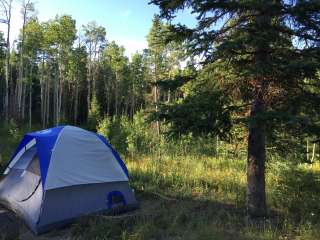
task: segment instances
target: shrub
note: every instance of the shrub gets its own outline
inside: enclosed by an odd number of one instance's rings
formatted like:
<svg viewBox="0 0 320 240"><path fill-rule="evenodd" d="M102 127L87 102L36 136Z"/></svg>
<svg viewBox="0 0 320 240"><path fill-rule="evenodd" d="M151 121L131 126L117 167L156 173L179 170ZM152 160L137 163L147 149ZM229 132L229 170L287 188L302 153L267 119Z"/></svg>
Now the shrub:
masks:
<svg viewBox="0 0 320 240"><path fill-rule="evenodd" d="M101 134L106 137L115 148L120 152L124 154L150 153L158 143L157 136L153 132L145 118L144 112L141 111L135 114L132 121L126 116L116 117L111 118L109 117L105 117L101 120L99 122L97 126L97 132Z"/></svg>
<svg viewBox="0 0 320 240"><path fill-rule="evenodd" d="M96 127L99 123L101 119L100 118L101 115L100 110L100 106L98 102L96 97L93 97L88 115L88 129L93 130L95 130Z"/></svg>
<svg viewBox="0 0 320 240"><path fill-rule="evenodd" d="M97 132L101 134L106 137L115 148L121 153L126 154L128 146L127 143L128 129L130 124L128 118L124 116L120 116L122 117L114 117L112 118L106 117L99 121L97 128Z"/></svg>
<svg viewBox="0 0 320 240"><path fill-rule="evenodd" d="M127 143L128 145L128 152L132 153L147 153L151 151L156 143L155 139L156 137L150 127L150 124L146 121L144 113L141 111L134 115L133 119L129 128L128 129Z"/></svg>

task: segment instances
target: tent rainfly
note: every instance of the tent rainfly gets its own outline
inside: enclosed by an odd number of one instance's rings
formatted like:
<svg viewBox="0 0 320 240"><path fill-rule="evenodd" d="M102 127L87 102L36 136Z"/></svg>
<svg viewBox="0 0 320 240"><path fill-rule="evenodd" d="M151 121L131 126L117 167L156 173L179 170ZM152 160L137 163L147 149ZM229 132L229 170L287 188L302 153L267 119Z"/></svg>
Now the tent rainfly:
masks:
<svg viewBox="0 0 320 240"><path fill-rule="evenodd" d="M117 153L103 136L72 126L61 126L49 129L26 134L18 146L9 164L4 172L5 176L0 183L0 203L17 213L34 233L39 234L64 225L81 216L92 213L122 211L136 208L138 204L135 198L133 190L129 187L127 168Z"/></svg>

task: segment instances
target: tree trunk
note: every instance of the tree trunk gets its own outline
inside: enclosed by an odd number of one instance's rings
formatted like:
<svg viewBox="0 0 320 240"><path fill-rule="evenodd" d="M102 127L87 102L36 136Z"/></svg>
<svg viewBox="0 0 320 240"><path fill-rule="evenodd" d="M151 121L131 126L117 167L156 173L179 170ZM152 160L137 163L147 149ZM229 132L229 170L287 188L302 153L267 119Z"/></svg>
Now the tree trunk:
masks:
<svg viewBox="0 0 320 240"><path fill-rule="evenodd" d="M263 101L256 98L251 108L249 127L248 145L247 168L247 208L248 212L251 217L264 217L266 214L266 205L265 182L265 161L266 157L265 136L265 127L262 121L258 120L259 115L265 111L265 107Z"/></svg>
<svg viewBox="0 0 320 240"><path fill-rule="evenodd" d="M74 114L74 122L75 126L77 124L78 114L78 106L79 90L79 72L77 69L77 75L75 90L75 99Z"/></svg>
<svg viewBox="0 0 320 240"><path fill-rule="evenodd" d="M55 67L55 71L56 75L55 73L54 86L54 103L53 101L54 107L54 121L55 125L58 125L59 123L59 119L58 121L59 117L58 109L59 103L59 83L58 70L56 65Z"/></svg>
<svg viewBox="0 0 320 240"><path fill-rule="evenodd" d="M263 114L267 111L267 106L265 101L266 91L270 82L268 78L270 73L266 69L266 64L272 62L269 54L270 50L270 44L266 41L256 45L253 56L253 63L259 71L256 74L256 78L253 103L251 109L249 123L247 169L247 206L248 214L253 218L265 217L267 213L265 183L265 171L266 149L265 142L266 138L265 133L265 120L262 119ZM272 19L268 12L260 11L252 13L257 14L254 20L257 29L265 29L271 26Z"/></svg>
<svg viewBox="0 0 320 240"><path fill-rule="evenodd" d="M118 86L118 74L116 70L115 75L115 115L118 116L118 105L119 107L118 98L118 89L119 91Z"/></svg>
<svg viewBox="0 0 320 240"><path fill-rule="evenodd" d="M124 106L124 111L123 109L124 115L125 115L129 117L130 119L129 108L129 101L130 101L128 97L125 101Z"/></svg>
<svg viewBox="0 0 320 240"><path fill-rule="evenodd" d="M25 117L25 113L26 97L26 83L23 83L22 86L22 99L21 114L21 118L24 122Z"/></svg>
<svg viewBox="0 0 320 240"><path fill-rule="evenodd" d="M33 82L32 71L32 67L31 65L30 72L30 77L29 92L29 130L31 130L32 124L32 88Z"/></svg>
<svg viewBox="0 0 320 240"><path fill-rule="evenodd" d="M154 89L154 100L155 108L155 112L158 112L159 96L160 95L158 87L155 84ZM159 137L160 133L160 123L157 119L156 124L156 128L157 134Z"/></svg>
<svg viewBox="0 0 320 240"><path fill-rule="evenodd" d="M219 137L217 134L216 139L216 155L218 158L219 154Z"/></svg>
<svg viewBox="0 0 320 240"><path fill-rule="evenodd" d="M308 163L309 161L309 141L307 138L306 147L306 157Z"/></svg>
<svg viewBox="0 0 320 240"><path fill-rule="evenodd" d="M7 15L7 30L6 49L6 54L5 73L5 90L4 109L4 117L6 122L8 122L9 118L9 88L10 68L10 38L11 18L11 8L12 0L9 0L8 9L6 9Z"/></svg>
<svg viewBox="0 0 320 240"><path fill-rule="evenodd" d="M23 20L22 33L21 46L20 53L19 72L18 76L19 75L17 83L17 90L18 88L17 94L18 116L19 119L21 116L22 95L22 91L24 67L23 57L24 49L25 30L25 28L27 17L27 13L29 2L29 1L25 4L24 2L23 7Z"/></svg>
<svg viewBox="0 0 320 240"><path fill-rule="evenodd" d="M153 88L154 99L153 99L155 107L155 111L156 113L158 112L158 108L160 93L160 89L159 91L157 86L158 76L158 66L159 65L155 64L154 71L154 84L155 84ZM158 119L156 122L156 127L157 135L160 136L160 123Z"/></svg>
<svg viewBox="0 0 320 240"><path fill-rule="evenodd" d="M106 94L107 108L107 116L110 116L110 104L111 106L110 102L111 100L110 93L108 85L106 88L109 90L106 90Z"/></svg>
<svg viewBox="0 0 320 240"><path fill-rule="evenodd" d="M59 68L59 88L58 105L58 110L57 125L59 125L61 120L62 104L62 100L64 89L64 64L61 63L60 67Z"/></svg>
<svg viewBox="0 0 320 240"><path fill-rule="evenodd" d="M313 143L312 152L312 156L310 162L313 163L315 158L316 152L316 143Z"/></svg>
<svg viewBox="0 0 320 240"><path fill-rule="evenodd" d="M130 119L133 119L135 110L135 96L134 91L132 91L131 98L130 114Z"/></svg>
<svg viewBox="0 0 320 240"><path fill-rule="evenodd" d="M44 129L45 125L45 121L46 99L46 93L44 77L44 55L43 53L42 59L42 63L40 81L41 93L41 116L42 126Z"/></svg>
<svg viewBox="0 0 320 240"><path fill-rule="evenodd" d="M91 85L92 69L92 58L91 43L89 43L89 54L88 59L89 59L88 63L87 78L87 110L87 120L89 117L89 115L91 107Z"/></svg>
<svg viewBox="0 0 320 240"><path fill-rule="evenodd" d="M11 63L11 59L9 65L10 69L9 86L9 112L8 110L9 115L9 119L12 118L14 118L14 113L16 108L15 105L15 86L16 82L14 80L16 79L13 76L12 68Z"/></svg>
<svg viewBox="0 0 320 240"><path fill-rule="evenodd" d="M50 81L49 83L50 78L48 78L46 82L46 107L45 107L46 109L45 114L46 118L45 122L45 126L47 126L49 122L50 104Z"/></svg>
<svg viewBox="0 0 320 240"><path fill-rule="evenodd" d="M46 88L46 84L44 84L43 89L43 98L41 104L43 105L42 112L42 127L45 128L46 124L46 108L47 104L46 101L47 101L46 97L47 93Z"/></svg>

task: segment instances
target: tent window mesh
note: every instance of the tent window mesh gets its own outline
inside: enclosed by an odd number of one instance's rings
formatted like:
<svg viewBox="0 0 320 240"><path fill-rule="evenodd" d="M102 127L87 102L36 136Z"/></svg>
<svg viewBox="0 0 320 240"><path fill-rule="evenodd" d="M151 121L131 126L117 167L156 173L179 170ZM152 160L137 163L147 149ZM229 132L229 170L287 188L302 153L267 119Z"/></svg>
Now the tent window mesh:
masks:
<svg viewBox="0 0 320 240"><path fill-rule="evenodd" d="M32 173L40 176L40 171L39 160L37 155L35 155L29 165L27 169L27 171L31 172Z"/></svg>

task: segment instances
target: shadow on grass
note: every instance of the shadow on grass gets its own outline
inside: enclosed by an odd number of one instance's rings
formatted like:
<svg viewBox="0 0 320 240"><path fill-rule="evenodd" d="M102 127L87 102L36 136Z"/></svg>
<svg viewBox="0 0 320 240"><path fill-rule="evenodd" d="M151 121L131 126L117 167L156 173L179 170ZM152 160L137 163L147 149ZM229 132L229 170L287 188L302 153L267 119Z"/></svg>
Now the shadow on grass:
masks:
<svg viewBox="0 0 320 240"><path fill-rule="evenodd" d="M81 239L175 239L236 239L241 239L236 231L232 232L221 228L222 225L228 224L236 219L235 216L241 216L240 210L235 208L231 205L215 203L207 201L200 201L188 199L170 200L162 198L152 193L144 192L139 192L137 196L142 208L132 213L130 213L119 218L111 218L104 216L94 216L83 219L73 227L73 234Z"/></svg>
<svg viewBox="0 0 320 240"><path fill-rule="evenodd" d="M273 203L275 207L283 210L287 214L293 217L296 222L309 222L313 224L320 224L320 170L316 171L312 171L307 168L312 166L297 167L290 165L280 170L278 182L276 186L272 190L271 194Z"/></svg>
<svg viewBox="0 0 320 240"><path fill-rule="evenodd" d="M244 208L239 208L232 204L221 203L221 202L187 198L174 199L175 196L160 196L152 192L138 192L137 196L142 208L132 213L128 213L120 217L96 216L85 218L75 224L72 229L73 235L80 239L182 239L195 239L238 240L274 239L280 221L278 219L249 222L246 216Z"/></svg>
<svg viewBox="0 0 320 240"><path fill-rule="evenodd" d="M318 183L319 174L296 169L281 169L279 182L274 184L274 191L269 193L280 210L289 209L287 213L281 211L281 215L275 211L270 211L269 218L253 221L248 219L245 212L244 199L245 187L235 183L233 187L225 189L221 185L217 187L215 183L202 180L194 182L190 180L176 178L175 180L162 178L155 173L131 172L132 184L136 190L137 197L142 207L135 212L126 214L121 217L111 218L104 216L89 217L73 226L72 234L80 239L190 239L205 239L226 240L237 239L241 240L276 239L320 239L319 220L309 221L304 212L312 211L318 215L320 198L320 187ZM215 200L215 194L220 190L227 191L235 191L234 194L242 194L240 202L228 201L221 201L218 196ZM193 196L192 189L205 188L207 192L202 196ZM175 184L174 181L180 181L180 184ZM211 197L205 194L210 193Z"/></svg>
<svg viewBox="0 0 320 240"><path fill-rule="evenodd" d="M236 239L240 240L267 239L274 239L275 232L280 223L280 217L276 216L270 222L270 219L257 222L249 222L246 216L244 205L237 205L233 203L223 203L210 198L210 200L200 197L187 196L187 194L181 195L181 188L174 194L172 181L163 179L158 179L150 174L141 174L137 175L133 173L132 178L132 184L136 190L136 195L141 205L140 209L132 213L128 213L118 217L98 216L87 217L76 223L72 228L72 232L75 237L79 239L204 239L227 240ZM214 194L216 187L214 183L207 182L203 181L199 183L184 182L192 189L199 187L199 184L206 187ZM245 191L244 186L238 186L238 191ZM262 237L256 237L258 232ZM266 234L272 236L266 239ZM165 193L166 189L171 189Z"/></svg>

